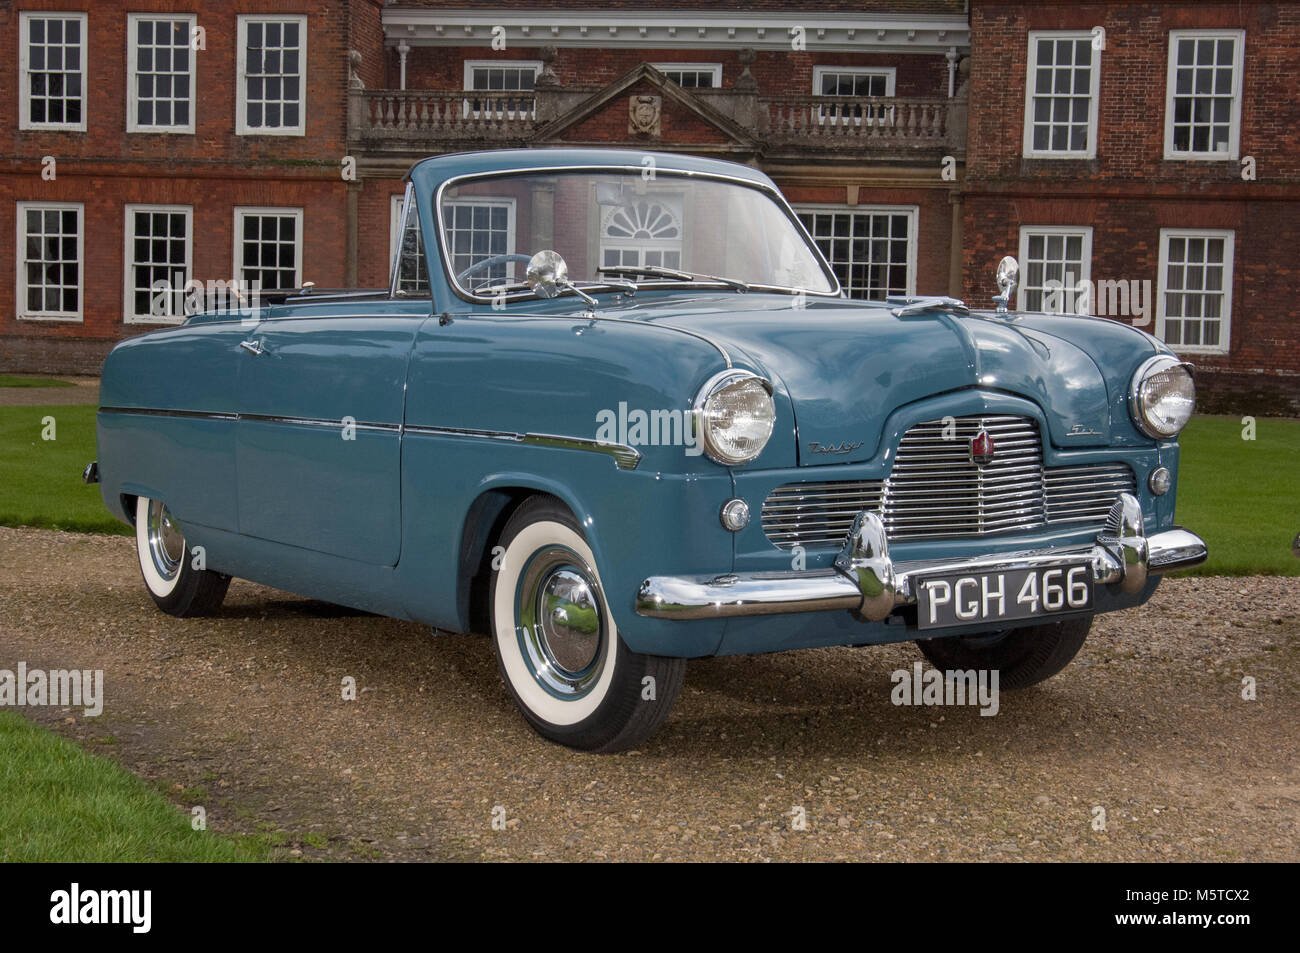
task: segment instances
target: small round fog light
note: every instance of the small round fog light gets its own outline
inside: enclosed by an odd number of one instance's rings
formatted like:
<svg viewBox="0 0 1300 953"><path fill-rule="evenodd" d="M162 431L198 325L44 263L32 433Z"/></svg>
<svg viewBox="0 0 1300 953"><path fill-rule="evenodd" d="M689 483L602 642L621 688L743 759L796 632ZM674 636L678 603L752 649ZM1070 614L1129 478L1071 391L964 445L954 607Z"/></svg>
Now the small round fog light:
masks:
<svg viewBox="0 0 1300 953"><path fill-rule="evenodd" d="M720 519L723 527L732 532L737 532L747 527L750 517L750 508L744 500L737 498L733 498L724 503L720 512Z"/></svg>
<svg viewBox="0 0 1300 953"><path fill-rule="evenodd" d="M1161 496L1167 493L1171 487L1172 479L1171 474L1168 468L1161 466L1152 471L1149 476L1148 484L1153 495Z"/></svg>

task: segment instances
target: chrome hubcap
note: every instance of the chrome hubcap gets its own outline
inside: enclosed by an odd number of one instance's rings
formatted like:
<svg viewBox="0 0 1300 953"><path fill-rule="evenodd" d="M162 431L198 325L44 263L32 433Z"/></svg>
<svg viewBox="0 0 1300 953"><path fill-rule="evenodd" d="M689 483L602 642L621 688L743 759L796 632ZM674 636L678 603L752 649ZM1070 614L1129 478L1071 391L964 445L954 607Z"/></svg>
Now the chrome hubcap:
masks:
<svg viewBox="0 0 1300 953"><path fill-rule="evenodd" d="M150 555L156 570L163 579L170 581L179 573L185 552L184 538L165 505L161 501L153 500L149 505L147 532Z"/></svg>
<svg viewBox="0 0 1300 953"><path fill-rule="evenodd" d="M563 698L579 697L589 691L599 677L607 645L602 609L603 601L594 573L578 555L567 548L555 547L536 554L521 576L517 603L521 649L535 677L551 693Z"/></svg>

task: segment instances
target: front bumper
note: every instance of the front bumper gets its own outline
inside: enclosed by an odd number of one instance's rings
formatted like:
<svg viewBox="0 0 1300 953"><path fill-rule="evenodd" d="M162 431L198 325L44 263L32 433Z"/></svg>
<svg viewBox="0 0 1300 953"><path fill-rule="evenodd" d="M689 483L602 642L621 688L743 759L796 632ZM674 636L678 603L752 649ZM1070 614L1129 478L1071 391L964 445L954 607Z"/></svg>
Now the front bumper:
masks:
<svg viewBox="0 0 1300 953"><path fill-rule="evenodd" d="M848 609L871 621L882 621L899 607L916 604L918 579L938 574L994 572L1077 564L1082 558L1090 562L1094 583L1114 585L1128 595L1142 591L1150 576L1187 568L1204 562L1209 552L1203 539L1180 527L1146 537L1140 505L1134 495L1121 493L1095 543L1079 547L1014 552L954 560L932 560L894 563L890 558L884 524L876 512L860 512L832 569L782 572L731 573L713 576L652 576L641 582L636 603L637 613L646 617L684 620L725 618Z"/></svg>

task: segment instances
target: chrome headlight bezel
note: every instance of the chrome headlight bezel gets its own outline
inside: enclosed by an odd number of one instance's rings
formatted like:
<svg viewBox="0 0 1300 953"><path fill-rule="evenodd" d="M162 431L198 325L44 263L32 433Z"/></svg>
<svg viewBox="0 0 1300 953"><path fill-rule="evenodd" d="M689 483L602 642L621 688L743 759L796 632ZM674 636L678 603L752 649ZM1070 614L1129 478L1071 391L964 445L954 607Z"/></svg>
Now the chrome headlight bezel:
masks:
<svg viewBox="0 0 1300 953"><path fill-rule="evenodd" d="M1167 354L1159 354L1143 362L1133 375L1129 390L1129 410L1135 426L1144 434L1156 440L1171 439L1177 436L1185 427L1195 410L1194 365ZM1191 406L1184 421L1176 427L1170 428L1153 421L1150 412L1152 401L1143 387L1151 377L1178 367L1186 373L1192 390Z"/></svg>
<svg viewBox="0 0 1300 953"><path fill-rule="evenodd" d="M772 399L773 387L770 381L749 371L734 368L722 371L709 378L698 391L692 405L692 415L695 425L696 433L706 455L715 462L725 466L735 466L751 462L761 454L769 441L775 425L775 405ZM762 441L754 451L747 455L729 454L720 447L708 422L707 410L710 401L725 389L742 384L747 386L758 385L764 393L770 409L771 423Z"/></svg>

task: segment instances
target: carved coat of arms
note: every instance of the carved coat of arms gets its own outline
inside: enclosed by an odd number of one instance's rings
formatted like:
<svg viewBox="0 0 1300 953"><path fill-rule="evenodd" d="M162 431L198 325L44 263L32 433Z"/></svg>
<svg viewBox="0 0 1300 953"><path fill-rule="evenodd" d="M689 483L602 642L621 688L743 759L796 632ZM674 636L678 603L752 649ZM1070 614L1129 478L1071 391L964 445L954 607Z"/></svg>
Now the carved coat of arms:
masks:
<svg viewBox="0 0 1300 953"><path fill-rule="evenodd" d="M661 114L662 102L660 96L640 95L634 95L629 98L629 134L659 137L661 133Z"/></svg>

